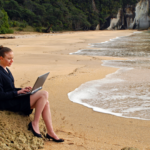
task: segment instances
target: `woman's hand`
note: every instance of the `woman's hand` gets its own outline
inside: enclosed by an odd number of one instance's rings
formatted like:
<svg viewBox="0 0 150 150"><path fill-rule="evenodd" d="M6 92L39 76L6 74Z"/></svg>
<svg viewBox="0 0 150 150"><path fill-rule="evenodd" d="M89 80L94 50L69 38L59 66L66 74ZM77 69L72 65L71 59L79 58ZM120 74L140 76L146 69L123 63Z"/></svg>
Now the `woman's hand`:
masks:
<svg viewBox="0 0 150 150"><path fill-rule="evenodd" d="M17 90L17 94L24 94L31 91L32 88L30 87L26 87L22 89L18 91Z"/></svg>
<svg viewBox="0 0 150 150"><path fill-rule="evenodd" d="M27 88L30 92L32 88L30 87L25 87L26 90Z"/></svg>

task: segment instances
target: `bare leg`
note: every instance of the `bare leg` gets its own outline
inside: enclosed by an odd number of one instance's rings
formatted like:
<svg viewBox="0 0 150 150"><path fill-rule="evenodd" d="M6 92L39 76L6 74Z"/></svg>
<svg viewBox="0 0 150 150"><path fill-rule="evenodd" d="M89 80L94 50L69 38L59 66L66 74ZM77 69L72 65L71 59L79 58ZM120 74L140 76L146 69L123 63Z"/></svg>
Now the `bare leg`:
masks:
<svg viewBox="0 0 150 150"><path fill-rule="evenodd" d="M44 121L47 129L48 134L52 137L57 140L59 139L57 135L55 133L53 129L52 122L51 114L50 109L49 102L48 100L43 110L42 115Z"/></svg>
<svg viewBox="0 0 150 150"><path fill-rule="evenodd" d="M33 128L36 133L40 133L39 128L39 122L41 114L42 114L42 116L46 126L48 134L52 137L57 140L59 139L58 137L53 130L51 115L49 104L48 97L48 92L44 91L40 91L30 96L30 105L31 109L35 108L35 112L34 119L32 122L32 124Z"/></svg>
<svg viewBox="0 0 150 150"><path fill-rule="evenodd" d="M35 108L35 112L34 119L32 122L32 124L33 128L36 133L40 133L39 128L39 123L40 117L45 106L48 98L48 93L45 91L40 91L30 96L30 106L32 109Z"/></svg>

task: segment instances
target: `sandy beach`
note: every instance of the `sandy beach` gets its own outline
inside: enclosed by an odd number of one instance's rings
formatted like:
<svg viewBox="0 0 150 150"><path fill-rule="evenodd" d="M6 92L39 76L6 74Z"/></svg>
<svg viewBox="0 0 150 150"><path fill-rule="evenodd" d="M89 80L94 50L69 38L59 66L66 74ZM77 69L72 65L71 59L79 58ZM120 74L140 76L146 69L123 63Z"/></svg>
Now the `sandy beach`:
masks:
<svg viewBox="0 0 150 150"><path fill-rule="evenodd" d="M50 74L44 85L43 90L49 91L49 100L51 108L52 117L54 129L60 138L65 138L65 143L55 143L51 141L45 142L44 150L120 150L124 147L135 147L141 150L150 150L150 121L132 119L128 119L111 115L95 112L93 110L70 101L67 94L75 89L84 83L88 81L102 79L107 75L116 71L118 69L104 66L101 66L102 60L119 59L119 58L92 56L70 55L68 54L76 51L87 48L89 43L100 43L116 37L131 35L136 30L121 30L119 31L102 31L68 32L53 34L42 34L36 33L15 35L17 39L6 39L0 40L0 45L10 47L14 52L14 63L10 68L14 76L16 87L24 87L29 85L32 86L38 76L47 72L50 71Z"/></svg>

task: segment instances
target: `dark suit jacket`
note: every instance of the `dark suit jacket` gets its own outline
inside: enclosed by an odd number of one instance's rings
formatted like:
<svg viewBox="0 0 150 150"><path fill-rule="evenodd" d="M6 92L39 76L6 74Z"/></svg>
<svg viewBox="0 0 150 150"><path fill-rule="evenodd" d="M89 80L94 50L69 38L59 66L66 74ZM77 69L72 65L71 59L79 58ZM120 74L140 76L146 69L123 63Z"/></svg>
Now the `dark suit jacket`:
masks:
<svg viewBox="0 0 150 150"><path fill-rule="evenodd" d="M7 71L2 67L0 65L0 101L13 99L16 95L17 97L17 91L21 89L22 88L15 88L14 83L14 79L9 69L7 67ZM7 72L8 70L8 74Z"/></svg>

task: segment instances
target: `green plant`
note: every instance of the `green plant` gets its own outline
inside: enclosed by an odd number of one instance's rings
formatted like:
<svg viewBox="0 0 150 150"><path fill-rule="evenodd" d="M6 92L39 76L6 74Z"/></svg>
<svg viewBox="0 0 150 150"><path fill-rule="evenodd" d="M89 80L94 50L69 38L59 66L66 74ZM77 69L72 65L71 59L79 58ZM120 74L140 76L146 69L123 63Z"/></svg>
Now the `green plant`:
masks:
<svg viewBox="0 0 150 150"><path fill-rule="evenodd" d="M0 30L0 34L5 34L7 33L10 34L15 32L11 29L5 27L1 27Z"/></svg>
<svg viewBox="0 0 150 150"><path fill-rule="evenodd" d="M42 27L37 27L36 26L35 31L40 32L42 32Z"/></svg>
<svg viewBox="0 0 150 150"><path fill-rule="evenodd" d="M7 12L3 11L5 10L0 10L0 34L13 33L13 30L9 29L8 17Z"/></svg>
<svg viewBox="0 0 150 150"><path fill-rule="evenodd" d="M13 21L13 27L18 27L20 24L18 21Z"/></svg>
<svg viewBox="0 0 150 150"><path fill-rule="evenodd" d="M24 28L26 28L28 24L27 23L27 22L23 20L24 21L20 23L19 27Z"/></svg>
<svg viewBox="0 0 150 150"><path fill-rule="evenodd" d="M24 28L20 27L16 30L21 31L23 31L23 29Z"/></svg>

